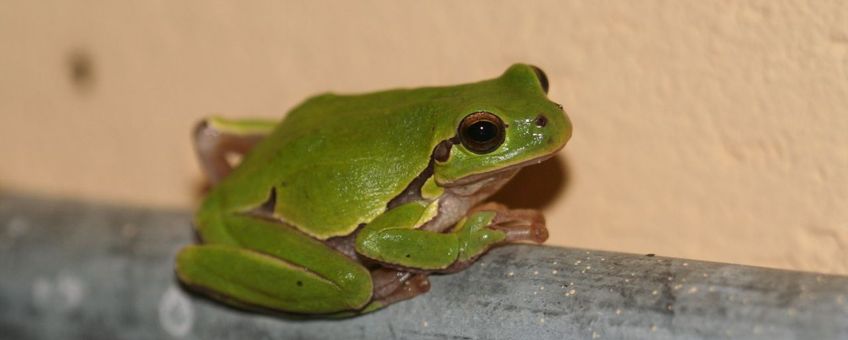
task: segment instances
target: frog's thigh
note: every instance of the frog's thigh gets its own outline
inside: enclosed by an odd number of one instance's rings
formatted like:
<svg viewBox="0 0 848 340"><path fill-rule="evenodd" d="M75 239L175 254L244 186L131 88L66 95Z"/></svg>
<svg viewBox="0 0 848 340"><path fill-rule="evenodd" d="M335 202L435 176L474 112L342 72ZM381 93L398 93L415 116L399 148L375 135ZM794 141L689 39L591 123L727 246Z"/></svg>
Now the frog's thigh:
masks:
<svg viewBox="0 0 848 340"><path fill-rule="evenodd" d="M212 244L185 247L179 254L177 260L177 270L180 280L191 287L220 298L234 305L242 307L256 307L298 313L331 313L358 309L364 306L370 299L370 294L351 294L351 291L366 291L371 289L370 284L358 283L359 287L344 286L349 283L325 277L283 259L247 249L226 245ZM337 259L327 258L323 260L330 262Z"/></svg>
<svg viewBox="0 0 848 340"><path fill-rule="evenodd" d="M194 131L194 140L195 148L204 171L212 183L216 183L232 171L234 165L226 157L231 154L242 156L271 132L278 122L266 120L230 120L214 117L200 121Z"/></svg>
<svg viewBox="0 0 848 340"><path fill-rule="evenodd" d="M195 286L214 295L225 295L235 302L239 301L268 308L305 313L327 313L361 308L372 298L373 286L369 271L358 263L319 241L290 226L251 216L235 213L213 213L200 220L202 226L200 230L205 245L188 247L181 252L177 261L177 271L182 281L191 286Z"/></svg>

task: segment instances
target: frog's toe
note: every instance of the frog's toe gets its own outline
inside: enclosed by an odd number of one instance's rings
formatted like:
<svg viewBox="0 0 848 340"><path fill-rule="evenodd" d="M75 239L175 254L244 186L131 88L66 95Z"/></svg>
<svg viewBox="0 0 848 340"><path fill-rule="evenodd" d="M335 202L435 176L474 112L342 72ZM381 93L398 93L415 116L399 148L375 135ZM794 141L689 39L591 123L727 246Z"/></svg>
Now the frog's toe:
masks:
<svg viewBox="0 0 848 340"><path fill-rule="evenodd" d="M531 209L516 209L512 210L504 209L494 211L496 215L492 222L491 228L506 232L506 242L525 241L530 241L538 243L542 243L546 241L549 235L545 223L544 215L540 211Z"/></svg>

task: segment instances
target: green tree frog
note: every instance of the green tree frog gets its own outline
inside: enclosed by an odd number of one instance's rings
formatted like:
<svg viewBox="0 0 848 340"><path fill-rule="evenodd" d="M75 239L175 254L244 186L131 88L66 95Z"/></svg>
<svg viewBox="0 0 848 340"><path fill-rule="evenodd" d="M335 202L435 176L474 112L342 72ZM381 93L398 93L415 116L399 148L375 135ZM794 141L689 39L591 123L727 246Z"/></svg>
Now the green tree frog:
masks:
<svg viewBox="0 0 848 340"><path fill-rule="evenodd" d="M203 167L214 185L195 217L195 227L201 243L183 248L176 257L176 274L185 285L235 307L303 314L352 315L368 312L429 291L428 274L461 271L493 246L516 241L545 242L548 234L540 211L511 209L496 203L480 203L512 178L520 168L538 163L555 155L570 139L572 127L561 106L547 99L548 80L542 71L531 65L515 64L495 79L454 86L402 89L355 95L322 94L309 99L292 110L281 122L211 118L201 122L195 131L195 144ZM242 156L236 166L232 156Z"/></svg>

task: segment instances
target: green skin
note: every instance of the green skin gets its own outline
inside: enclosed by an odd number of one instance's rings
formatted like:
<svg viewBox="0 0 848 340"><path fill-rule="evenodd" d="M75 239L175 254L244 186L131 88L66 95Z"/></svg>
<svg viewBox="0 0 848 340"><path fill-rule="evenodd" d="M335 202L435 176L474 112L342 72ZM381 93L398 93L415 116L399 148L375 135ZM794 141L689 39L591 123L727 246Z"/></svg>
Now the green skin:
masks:
<svg viewBox="0 0 848 340"><path fill-rule="evenodd" d="M360 95L325 94L313 97L291 111L282 122L210 120L217 128L231 133L258 134L265 136L227 177L211 190L194 220L203 244L187 246L178 254L176 271L181 281L235 306L310 314L364 313L384 306L373 298L374 284L369 270L358 261L326 245L326 239L354 234L357 255L387 266L421 272L442 272L457 262L470 261L506 238L504 231L489 227L496 214L490 211L475 211L444 232L418 229L437 215L438 201L448 187L504 169L515 168L549 156L563 147L571 135L571 124L559 105L549 100L533 67L516 63L498 78L465 85L394 90ZM437 145L456 136L459 125L468 114L482 111L497 115L507 125L505 141L496 150L481 155L458 144L453 145L447 159L433 160L432 177L423 185L421 198L388 208L389 202L400 194L427 168ZM543 127L535 123L541 113L548 119ZM271 216L252 214L264 206Z"/></svg>

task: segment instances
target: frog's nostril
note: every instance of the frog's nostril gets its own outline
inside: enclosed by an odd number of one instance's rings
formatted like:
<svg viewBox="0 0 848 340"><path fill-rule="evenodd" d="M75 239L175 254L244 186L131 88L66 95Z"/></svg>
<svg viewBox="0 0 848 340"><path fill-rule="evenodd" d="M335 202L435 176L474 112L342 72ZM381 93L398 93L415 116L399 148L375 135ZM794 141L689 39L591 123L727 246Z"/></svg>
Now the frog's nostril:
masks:
<svg viewBox="0 0 848 340"><path fill-rule="evenodd" d="M548 120L543 114L539 114L534 121L537 126L540 127L544 127L547 125L548 121Z"/></svg>

